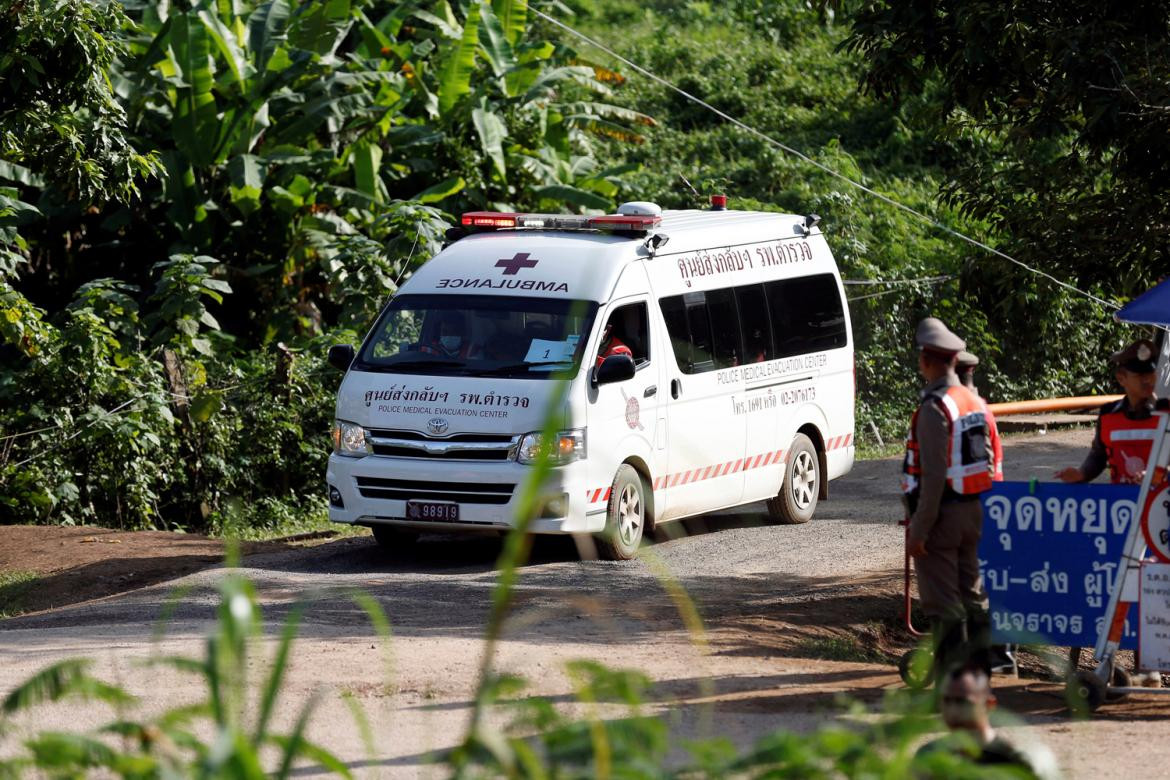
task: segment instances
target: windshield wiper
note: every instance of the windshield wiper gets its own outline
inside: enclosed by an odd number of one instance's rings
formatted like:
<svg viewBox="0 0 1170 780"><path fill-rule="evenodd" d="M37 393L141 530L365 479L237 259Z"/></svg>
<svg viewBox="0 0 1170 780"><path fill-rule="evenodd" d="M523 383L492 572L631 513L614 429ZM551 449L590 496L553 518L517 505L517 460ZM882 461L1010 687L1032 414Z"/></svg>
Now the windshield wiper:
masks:
<svg viewBox="0 0 1170 780"><path fill-rule="evenodd" d="M399 369L459 368L464 368L467 364L463 361L439 359L432 360L407 360L390 363L362 363L360 368L364 370L387 372L392 372Z"/></svg>
<svg viewBox="0 0 1170 780"><path fill-rule="evenodd" d="M476 374L489 375L506 374L520 372L527 372L534 369L541 370L556 370L570 367L574 364L572 360L565 360L563 361L554 361L524 362L504 365L491 368L477 370Z"/></svg>

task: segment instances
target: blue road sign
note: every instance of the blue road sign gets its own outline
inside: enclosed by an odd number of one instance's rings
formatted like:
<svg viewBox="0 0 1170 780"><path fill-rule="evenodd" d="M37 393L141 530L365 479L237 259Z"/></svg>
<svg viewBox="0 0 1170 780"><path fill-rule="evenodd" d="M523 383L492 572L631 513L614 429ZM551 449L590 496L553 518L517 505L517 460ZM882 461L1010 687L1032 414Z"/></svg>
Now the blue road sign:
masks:
<svg viewBox="0 0 1170 780"><path fill-rule="evenodd" d="M1094 647L1121 559L1130 522L1137 522L1139 486L1127 485L999 482L983 496L984 522L979 554L985 587L989 596L994 641L1063 646ZM1136 614L1127 622L1121 647L1135 649L1137 642Z"/></svg>

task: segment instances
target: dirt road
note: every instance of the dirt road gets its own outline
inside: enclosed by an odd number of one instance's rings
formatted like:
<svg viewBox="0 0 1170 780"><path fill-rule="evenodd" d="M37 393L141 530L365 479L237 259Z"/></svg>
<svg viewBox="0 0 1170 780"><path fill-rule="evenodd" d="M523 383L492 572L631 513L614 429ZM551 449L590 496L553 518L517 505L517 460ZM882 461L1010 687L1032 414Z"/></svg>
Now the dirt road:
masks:
<svg viewBox="0 0 1170 780"><path fill-rule="evenodd" d="M572 693L561 664L573 658L593 658L613 666L641 669L655 681L652 706L668 713L675 739L717 733L744 745L774 729L808 730L822 723L839 695L872 704L899 681L889 662L871 662L894 649L900 590L902 543L896 485L897 460L860 462L848 477L832 484L831 497L806 526L784 527L765 524L762 504L687 522L679 537L650 546L645 560L633 563L581 562L571 540L541 539L521 577L518 606L499 649L498 666L527 677L533 692L562 698ZM244 570L261 594L270 638L295 600L310 598L282 711L287 725L314 689L327 692L310 734L368 777L439 776L426 756L456 742L468 716L500 543L494 538L426 538L410 555L386 555L366 536L310 547L249 555ZM140 666L151 653L196 653L214 615L216 583L224 570L211 569L107 599L0 622L0 691L9 688L52 660L82 654L98 658L98 669L160 706L192 700L201 692L195 681ZM999 684L1002 702L1026 722L1011 729L1018 737L1046 741L1071 777L1149 777L1160 772L1170 697L1137 699L1105 708L1092 723L1068 721L1056 684L1026 680ZM1078 463L1091 434L1080 431L1009 439L1008 479L1046 478L1059 466ZM387 683L382 649L360 608L337 589L359 588L375 596L393 621L392 677ZM100 708L71 705L22 722L26 728L93 723L105 716ZM661 573L682 585L703 618L702 636L687 631ZM340 694L350 694L363 704L374 723L378 752L369 756ZM158 619L175 586L187 591L157 639Z"/></svg>

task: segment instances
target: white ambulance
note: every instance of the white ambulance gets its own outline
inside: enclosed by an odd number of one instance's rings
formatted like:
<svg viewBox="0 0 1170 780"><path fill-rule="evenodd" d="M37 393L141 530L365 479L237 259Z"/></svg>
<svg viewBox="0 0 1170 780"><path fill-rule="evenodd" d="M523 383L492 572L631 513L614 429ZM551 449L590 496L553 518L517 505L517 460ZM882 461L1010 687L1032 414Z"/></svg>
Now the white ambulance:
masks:
<svg viewBox="0 0 1170 780"><path fill-rule="evenodd" d="M850 471L854 457L854 362L849 316L837 267L815 217L721 210L711 210L662 211L653 203L629 203L602 217L479 212L463 215L464 234L415 272L387 305L360 348L340 344L330 350L330 362L347 371L339 390L327 479L332 521L369 526L386 546L409 544L419 533L509 529L515 525L523 486L540 452L553 452L554 464L540 488L531 532L594 534L602 556L623 559L634 556L644 536L658 524L762 499L779 523L806 523L831 480ZM541 432L552 415L556 438L543 446Z"/></svg>

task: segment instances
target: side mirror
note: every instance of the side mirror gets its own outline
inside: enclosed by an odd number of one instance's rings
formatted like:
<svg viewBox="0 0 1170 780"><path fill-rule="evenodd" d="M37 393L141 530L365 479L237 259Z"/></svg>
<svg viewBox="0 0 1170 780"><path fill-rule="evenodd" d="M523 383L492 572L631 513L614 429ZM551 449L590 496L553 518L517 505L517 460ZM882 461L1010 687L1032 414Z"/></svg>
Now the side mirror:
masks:
<svg viewBox="0 0 1170 780"><path fill-rule="evenodd" d="M330 347L327 359L329 364L342 371L347 371L355 357L355 351L353 346L349 344L338 344Z"/></svg>
<svg viewBox="0 0 1170 780"><path fill-rule="evenodd" d="M631 356L626 354L615 354L605 358L601 365L596 368L593 376L594 384L599 385L627 380L635 377L635 363Z"/></svg>

